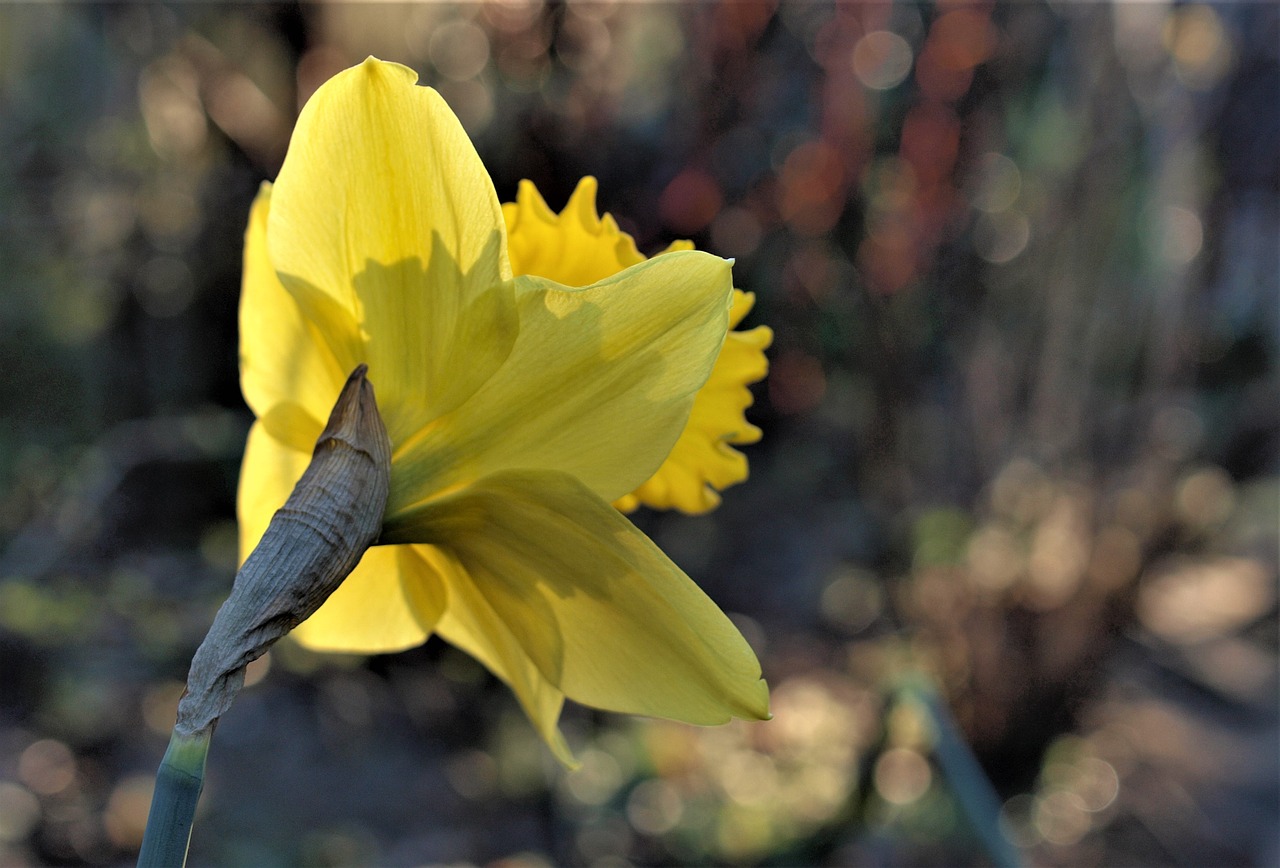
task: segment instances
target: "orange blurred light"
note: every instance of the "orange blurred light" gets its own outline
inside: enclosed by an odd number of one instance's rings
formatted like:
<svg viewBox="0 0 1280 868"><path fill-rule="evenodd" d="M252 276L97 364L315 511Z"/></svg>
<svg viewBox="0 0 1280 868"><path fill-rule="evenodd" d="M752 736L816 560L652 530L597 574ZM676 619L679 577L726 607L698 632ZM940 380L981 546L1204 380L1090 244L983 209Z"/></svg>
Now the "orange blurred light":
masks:
<svg viewBox="0 0 1280 868"><path fill-rule="evenodd" d="M793 414L807 411L817 406L825 395L826 385L825 374L819 361L815 358L804 353L792 350L783 352L772 364L768 381L770 402L780 413Z"/></svg>
<svg viewBox="0 0 1280 868"><path fill-rule="evenodd" d="M723 201L720 187L710 175L701 169L688 168L676 176L662 192L659 202L659 210L665 224L678 233L693 234L707 227L720 211Z"/></svg>
<svg viewBox="0 0 1280 868"><path fill-rule="evenodd" d="M936 184L949 176L955 164L959 149L960 135L960 123L954 111L938 103L926 103L912 108L904 119L900 151L903 158L912 166L919 181L925 185Z"/></svg>
<svg viewBox="0 0 1280 868"><path fill-rule="evenodd" d="M825 141L816 140L800 144L787 156L780 177L779 203L781 216L794 229L802 233L815 235L824 233L832 228L843 210L845 186L848 174L842 153Z"/></svg>
<svg viewBox="0 0 1280 868"><path fill-rule="evenodd" d="M858 257L859 265L870 288L878 294L890 295L904 288L914 277L916 272L914 235L904 225L893 224L865 239L859 248Z"/></svg>
<svg viewBox="0 0 1280 868"><path fill-rule="evenodd" d="M946 65L946 50L939 47L939 43L931 39L926 42L917 59L915 70L915 77L924 98L948 102L957 100L967 92L972 81L973 72L972 68L956 69Z"/></svg>
<svg viewBox="0 0 1280 868"><path fill-rule="evenodd" d="M933 43L938 54L937 61L942 68L957 71L969 70L987 60L994 54L997 43L997 32L986 13L973 8L961 8L945 14L935 21L930 31L929 41Z"/></svg>

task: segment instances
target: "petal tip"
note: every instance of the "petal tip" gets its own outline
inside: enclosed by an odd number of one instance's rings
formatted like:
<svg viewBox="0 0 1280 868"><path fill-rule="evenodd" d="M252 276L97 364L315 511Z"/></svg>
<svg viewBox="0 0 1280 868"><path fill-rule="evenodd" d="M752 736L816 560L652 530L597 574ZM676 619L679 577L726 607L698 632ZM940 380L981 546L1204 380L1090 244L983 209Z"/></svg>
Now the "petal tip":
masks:
<svg viewBox="0 0 1280 868"><path fill-rule="evenodd" d="M382 60L370 54L355 69L367 75L381 75L396 74L407 80L411 84L415 84L419 79L418 73L411 68L396 62Z"/></svg>
<svg viewBox="0 0 1280 868"><path fill-rule="evenodd" d="M752 686L752 695L748 696L738 709L735 709L735 715L743 719L764 721L771 720L773 716L770 709L769 692L767 681L761 676Z"/></svg>

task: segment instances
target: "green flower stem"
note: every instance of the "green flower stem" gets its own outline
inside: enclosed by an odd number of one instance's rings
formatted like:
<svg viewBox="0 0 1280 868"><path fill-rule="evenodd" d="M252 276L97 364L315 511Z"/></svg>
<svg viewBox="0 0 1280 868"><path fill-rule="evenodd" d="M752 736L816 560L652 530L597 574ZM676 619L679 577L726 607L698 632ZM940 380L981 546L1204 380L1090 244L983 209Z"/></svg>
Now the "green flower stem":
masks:
<svg viewBox="0 0 1280 868"><path fill-rule="evenodd" d="M173 733L160 766L138 863L139 868L179 868L185 864L194 815L203 784L205 763L213 729L243 686L246 666L319 608L348 575L380 533L389 487L391 445L362 363L351 373L316 444L312 460L283 507L275 514L258 545L241 566L230 593L193 658Z"/></svg>
<svg viewBox="0 0 1280 868"><path fill-rule="evenodd" d="M185 865L195 811L203 787L205 766L212 730L207 730L193 734L184 734L175 729L158 771L156 783L138 862L139 868L175 868Z"/></svg>

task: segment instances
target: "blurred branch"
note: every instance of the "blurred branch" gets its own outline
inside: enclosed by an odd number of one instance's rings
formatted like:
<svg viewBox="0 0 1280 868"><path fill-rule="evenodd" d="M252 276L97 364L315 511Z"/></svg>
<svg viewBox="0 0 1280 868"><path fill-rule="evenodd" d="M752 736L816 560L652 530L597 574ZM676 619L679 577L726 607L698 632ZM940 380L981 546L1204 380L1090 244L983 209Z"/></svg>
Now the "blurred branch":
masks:
<svg viewBox="0 0 1280 868"><path fill-rule="evenodd" d="M39 576L49 574L66 555L93 540L105 504L131 472L145 465L166 462L219 462L235 460L243 450L245 415L234 411L207 410L185 415L128 421L115 426L85 450L75 469L70 472L52 502L37 516L15 534L0 556L0 576L18 575Z"/></svg>

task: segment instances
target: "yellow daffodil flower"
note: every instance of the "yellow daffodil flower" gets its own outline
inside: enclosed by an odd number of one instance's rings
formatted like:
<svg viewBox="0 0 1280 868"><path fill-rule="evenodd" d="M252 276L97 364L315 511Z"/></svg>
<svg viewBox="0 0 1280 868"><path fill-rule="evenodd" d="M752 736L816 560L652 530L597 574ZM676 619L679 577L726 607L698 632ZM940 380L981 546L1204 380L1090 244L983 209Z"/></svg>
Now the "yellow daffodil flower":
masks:
<svg viewBox="0 0 1280 868"><path fill-rule="evenodd" d="M614 503L628 513L642 503L656 509L675 509L695 514L712 510L720 503L719 491L748 478L747 458L731 446L755 443L762 437L760 429L746 421L744 413L753 401L748 386L766 376L768 365L764 352L772 342L772 331L764 325L745 331L729 331L709 378L696 397L685 429L661 467L652 477ZM521 182L515 202L502 205L509 238L509 258L515 275L537 275L571 286L587 286L645 261L631 236L621 231L611 215L597 215L595 178L583 178L561 213L557 215L548 206L530 181ZM755 295L734 289L729 326L733 330L751 310ZM676 241L661 253L694 249L690 241Z"/></svg>
<svg viewBox="0 0 1280 868"><path fill-rule="evenodd" d="M366 653L394 651L417 645L434 632L478 659L507 684L559 759L572 761L556 723L565 697L601 709L707 724L768 716L768 696L757 659L732 623L658 548L611 505L652 477L675 445L726 338L733 296L728 262L695 250L669 253L573 288L535 275L514 276L502 212L494 188L470 141L445 103L407 68L372 59L327 81L305 105L275 186L263 185L247 229L240 319L242 390L257 419L249 435L238 496L242 554L250 551L306 466L312 446L348 372L366 362L393 448L390 491L381 542L294 636L311 648Z"/></svg>

